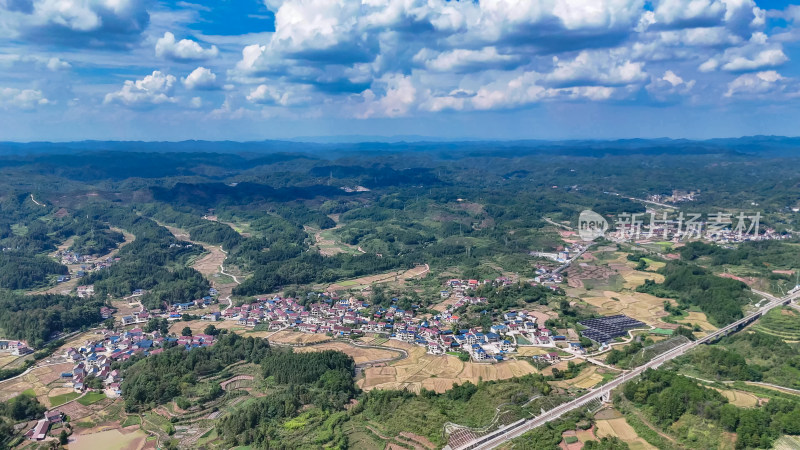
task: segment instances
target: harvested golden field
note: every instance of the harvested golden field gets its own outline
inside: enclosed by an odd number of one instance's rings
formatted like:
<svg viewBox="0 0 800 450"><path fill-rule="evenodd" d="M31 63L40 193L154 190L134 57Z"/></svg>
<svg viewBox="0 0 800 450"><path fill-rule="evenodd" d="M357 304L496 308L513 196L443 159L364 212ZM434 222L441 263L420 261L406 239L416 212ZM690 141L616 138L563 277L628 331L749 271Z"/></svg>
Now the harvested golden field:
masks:
<svg viewBox="0 0 800 450"><path fill-rule="evenodd" d="M439 303L432 306L432 309L436 311L443 312L451 305L455 304L459 300L455 295L451 295Z"/></svg>
<svg viewBox="0 0 800 450"><path fill-rule="evenodd" d="M339 351L352 357L357 365L363 364L375 361L380 361L394 358L403 355L399 352L395 351L371 348L361 348L345 342L330 342L317 345L297 348L293 351L300 353L307 352L315 352L329 350Z"/></svg>
<svg viewBox="0 0 800 450"><path fill-rule="evenodd" d="M578 387L584 389L589 389L595 386L604 380L602 374L598 373L598 366L591 365L583 370L581 372L577 377L567 380L562 380L551 383L562 388Z"/></svg>
<svg viewBox="0 0 800 450"><path fill-rule="evenodd" d="M405 280L411 278L423 278L429 271L429 266L424 264L405 271L396 271L348 280L338 282L327 287L325 291L332 292L346 290L361 290L369 287L373 284L382 283L394 282L398 285L402 285Z"/></svg>
<svg viewBox="0 0 800 450"><path fill-rule="evenodd" d="M744 391L732 389L726 389L712 388L719 392L728 399L729 402L735 406L740 407L749 408L757 406L759 403L759 398L755 395Z"/></svg>
<svg viewBox="0 0 800 450"><path fill-rule="evenodd" d="M688 312L688 314L679 319L676 319L676 322L684 324L695 324L699 326L706 333L715 331L717 328L708 322L707 315L706 317L705 313L691 311L693 312Z"/></svg>
<svg viewBox="0 0 800 450"><path fill-rule="evenodd" d="M268 336L269 342L288 344L306 344L327 342L333 339L323 334L312 334L290 331L278 331L280 332L275 332ZM248 336L252 335L255 333L247 334Z"/></svg>
<svg viewBox="0 0 800 450"><path fill-rule="evenodd" d="M385 345L390 347L403 348L409 353L409 357L384 367L375 367L367 368L364 372L364 378L358 380L358 384L362 389L367 390L378 388L383 389L407 389L414 392L419 392L422 387L439 392L443 392L451 388L454 383L460 384L469 381L476 383L481 377L484 381L506 379L536 372L535 367L524 361L512 360L494 364L481 364L470 362L463 362L451 355L436 356L427 354L423 347L418 346L390 339Z"/></svg>
<svg viewBox="0 0 800 450"><path fill-rule="evenodd" d="M601 296L586 296L581 299L598 308L601 315L607 315L624 314L641 321L649 325L659 326L664 324L659 319L668 315L664 310L663 303L665 299L656 297L649 294L635 292L627 293L620 293L612 291L603 291Z"/></svg>
<svg viewBox="0 0 800 450"><path fill-rule="evenodd" d="M548 353L553 350L547 348L539 347L521 347L521 346L517 348L517 355L529 357L530 356L540 355Z"/></svg>
<svg viewBox="0 0 800 450"><path fill-rule="evenodd" d="M619 270L620 275L623 277L624 281L623 288L632 290L643 284L646 279L652 279L661 284L664 280L664 276L657 273L643 272L630 269L628 270Z"/></svg>
<svg viewBox="0 0 800 450"><path fill-rule="evenodd" d="M224 329L241 334L242 334L253 329L251 328L240 325L234 320L223 320L214 322L198 320L186 321L179 320L174 322L170 326L169 331L178 335L180 335L184 327L188 327L192 330L193 334L202 334L204 329L209 325L213 325L218 329Z"/></svg>
<svg viewBox="0 0 800 450"><path fill-rule="evenodd" d="M656 450L656 448L648 443L638 435L635 431L618 412L613 411L615 417L598 419L596 421L596 430L595 434L599 437L617 437L628 444L631 450Z"/></svg>

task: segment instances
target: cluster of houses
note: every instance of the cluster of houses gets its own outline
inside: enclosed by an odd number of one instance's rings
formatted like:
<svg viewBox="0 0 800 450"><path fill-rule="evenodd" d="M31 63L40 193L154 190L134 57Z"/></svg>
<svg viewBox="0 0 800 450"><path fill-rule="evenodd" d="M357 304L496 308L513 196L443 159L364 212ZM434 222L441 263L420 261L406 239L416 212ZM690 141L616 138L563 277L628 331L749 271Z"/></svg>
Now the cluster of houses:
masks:
<svg viewBox="0 0 800 450"><path fill-rule="evenodd" d="M77 252L66 250L56 252L55 256L63 265L75 265L80 264L79 270L75 271L74 276L79 278L85 276L87 273L107 268L119 261L119 257L98 258L92 255L83 255ZM57 282L60 283L71 280L71 275L63 275L58 277Z"/></svg>
<svg viewBox="0 0 800 450"><path fill-rule="evenodd" d="M34 352L28 345L27 342L19 340L0 340L0 352L5 352L9 353L14 356L23 356Z"/></svg>
<svg viewBox="0 0 800 450"><path fill-rule="evenodd" d="M508 286L513 284L513 280L508 277L500 277L493 280L484 280L480 281L476 279L460 280L462 279L450 279L445 284L445 289L440 292L442 298L447 298L453 296L460 298L465 296L479 287L483 285L491 285L496 287L503 286Z"/></svg>
<svg viewBox="0 0 800 450"><path fill-rule="evenodd" d="M218 293L216 289L211 288L208 295L200 299L196 299L190 302L177 303L172 305L165 311L159 309L150 311L143 307L139 311L120 317L120 321L123 326L145 323L152 318L164 318L170 321L174 321L181 320L184 314L194 310L198 310L207 308L217 302L216 296ZM218 320L221 313L213 312L202 316L204 320ZM131 297L137 297L143 295L143 290L136 290ZM104 309L101 307L101 314L105 319ZM109 308L105 308L105 313L109 312Z"/></svg>
<svg viewBox="0 0 800 450"><path fill-rule="evenodd" d="M319 294L323 300L306 306L299 304L295 299L276 296L272 298L258 298L251 303L229 308L218 314L211 313L203 316L202 320L234 320L241 325L251 327L262 325L272 331L292 328L305 333L335 334L341 336L347 336L358 332L357 327L371 322L367 319L369 304L354 298L340 298L335 295ZM376 315L384 314L388 319L393 319L395 315L414 315L392 308L383 312L379 310ZM382 323L381 328L386 324Z"/></svg>
<svg viewBox="0 0 800 450"><path fill-rule="evenodd" d="M111 364L115 361L125 361L136 355L148 356L161 353L166 345L172 343L183 346L187 349L210 346L214 344L214 336L202 334L177 338L162 336L158 330L148 334L139 328L135 328L118 334L106 330L102 331L102 339L89 340L79 348L69 348L65 350L64 357L74 364L72 371L61 374L75 391L82 392L87 389L86 382L87 377L93 377L102 380L106 395L110 397L120 396L120 386L121 378L118 370L111 370Z"/></svg>

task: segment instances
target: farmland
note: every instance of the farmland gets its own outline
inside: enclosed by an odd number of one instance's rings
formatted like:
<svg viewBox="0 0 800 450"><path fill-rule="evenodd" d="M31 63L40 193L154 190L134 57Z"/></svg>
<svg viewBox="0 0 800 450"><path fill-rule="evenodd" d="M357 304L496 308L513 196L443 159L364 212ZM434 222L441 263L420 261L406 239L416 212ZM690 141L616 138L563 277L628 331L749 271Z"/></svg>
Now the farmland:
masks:
<svg viewBox="0 0 800 450"><path fill-rule="evenodd" d="M374 284L393 283L398 286L402 286L406 279L417 278L423 278L429 271L428 265L420 265L408 270L393 271L386 273L346 280L340 281L334 284L329 285L324 289L329 292L352 290L362 290L368 288Z"/></svg>
<svg viewBox="0 0 800 450"><path fill-rule="evenodd" d="M298 352L303 352L318 351L333 350L342 352L353 358L357 366L371 362L387 360L394 358L402 357L402 353L385 349L359 347L345 342L337 341L333 342L297 348L293 351Z"/></svg>
<svg viewBox="0 0 800 450"><path fill-rule="evenodd" d="M457 358L449 355L441 356L428 355L423 347L392 340L384 344L390 347L401 348L408 352L409 357L386 366L380 367L371 367L364 370L364 377L358 380L358 386L365 390L378 389L407 389L413 392L418 392L422 388L439 392L443 392L452 387L454 383L460 384L469 381L476 383L481 379L485 381L494 380L501 380L536 372L535 368L527 362L515 360L506 361L495 364L482 364L471 362L462 362Z"/></svg>
<svg viewBox="0 0 800 450"><path fill-rule="evenodd" d="M800 340L800 311L792 307L785 307L780 309L774 309L768 312L753 328L758 331L777 336L787 340L795 341Z"/></svg>
<svg viewBox="0 0 800 450"><path fill-rule="evenodd" d="M621 414L615 410L611 409L607 409L600 412L595 416L596 422L596 435L601 438L606 436L619 438L628 444L631 450L656 450L656 448L641 438Z"/></svg>
<svg viewBox="0 0 800 450"><path fill-rule="evenodd" d="M610 315L623 314L643 322L652 326L664 326L664 324L660 319L669 315L663 308L664 299L647 294L634 292L617 292L605 290L600 293L592 291L585 296L581 297L583 301L597 308L600 315Z"/></svg>

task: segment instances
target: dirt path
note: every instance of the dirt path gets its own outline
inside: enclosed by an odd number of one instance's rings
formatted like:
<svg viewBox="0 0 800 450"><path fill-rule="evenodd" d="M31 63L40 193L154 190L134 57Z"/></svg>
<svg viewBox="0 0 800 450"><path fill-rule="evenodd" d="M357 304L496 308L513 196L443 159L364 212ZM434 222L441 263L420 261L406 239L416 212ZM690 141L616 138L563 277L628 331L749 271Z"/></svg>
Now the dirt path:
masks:
<svg viewBox="0 0 800 450"><path fill-rule="evenodd" d="M233 287L241 283L237 276L227 272L226 273L223 265L229 254L220 247L207 243L191 240L189 234L185 230L175 227L168 226L161 224L166 228L178 239L202 246L209 252L193 263L192 267L204 276L218 292L220 299L227 302L227 306L221 310L224 310L232 306L232 302L231 298ZM216 279L218 274L230 277L234 283L223 283Z"/></svg>
<svg viewBox="0 0 800 450"><path fill-rule="evenodd" d="M34 197L33 193L31 193L30 196L31 199L36 205L44 207L46 205L37 201Z"/></svg>

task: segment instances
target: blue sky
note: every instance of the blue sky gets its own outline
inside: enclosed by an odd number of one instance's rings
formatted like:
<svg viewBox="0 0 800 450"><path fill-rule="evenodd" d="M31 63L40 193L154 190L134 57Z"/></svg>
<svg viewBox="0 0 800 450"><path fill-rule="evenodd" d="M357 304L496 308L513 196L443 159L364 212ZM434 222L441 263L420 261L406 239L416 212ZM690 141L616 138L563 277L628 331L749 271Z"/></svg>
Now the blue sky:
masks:
<svg viewBox="0 0 800 450"><path fill-rule="evenodd" d="M552 139L652 137L703 138L757 134L800 135L800 6L781 0L511 0L476 1L414 0L217 0L209 2L138 0L0 0L0 140L86 140L279 139L309 136L359 135L372 136L418 135L443 138Z"/></svg>

